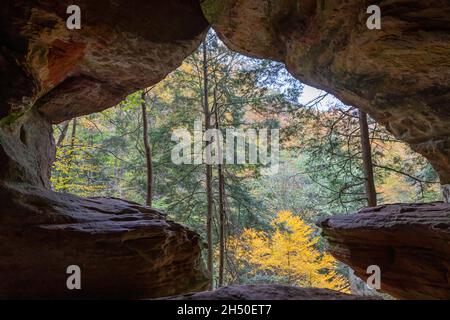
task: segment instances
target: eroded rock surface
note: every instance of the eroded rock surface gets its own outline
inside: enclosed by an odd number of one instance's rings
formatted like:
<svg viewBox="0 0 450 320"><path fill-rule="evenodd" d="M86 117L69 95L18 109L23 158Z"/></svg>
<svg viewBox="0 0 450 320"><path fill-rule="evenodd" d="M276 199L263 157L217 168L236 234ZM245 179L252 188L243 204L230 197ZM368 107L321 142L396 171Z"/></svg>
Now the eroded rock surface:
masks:
<svg viewBox="0 0 450 320"><path fill-rule="evenodd" d="M0 117L8 115L10 120L32 107L39 109L47 119L54 123L80 115L96 112L112 106L129 93L158 82L200 44L209 21L224 42L233 49L248 55L282 61L293 75L304 82L332 93L346 103L363 109L400 139L409 143L414 149L428 158L439 173L442 184L450 184L450 113L447 106L450 96L450 3L446 0L433 0L420 2L413 0L378 1L382 14L382 30L370 30L366 27L368 0L343 1L291 0L205 0L200 2L195 0L145 1L141 0L121 1L78 1L82 14L82 30L68 30L65 25L66 14L65 10L70 3L65 1L16 1L8 0L1 3L0 36L2 40L0 54Z"/></svg>
<svg viewBox="0 0 450 320"><path fill-rule="evenodd" d="M365 297L346 294L327 289L311 288L303 288L291 286L270 284L263 284L259 285L252 285L230 286L222 287L213 291L207 291L164 298L162 299L175 300L375 300L375 297Z"/></svg>
<svg viewBox="0 0 450 320"><path fill-rule="evenodd" d="M370 30L366 27L367 9L374 1L358 0L353 1L279 0L264 1L252 0L206 0L201 3L205 15L222 40L233 49L252 56L277 60L285 63L289 71L302 82L330 92L347 104L362 108L398 138L426 157L437 171L443 185L450 184L450 2L446 0L417 1L413 0L376 1L382 12L382 30ZM449 239L448 234L449 212L445 205L430 204L421 206L389 206L363 212L355 215L330 218L321 224L334 256L355 268L358 275L364 278L367 265L382 264L384 290L392 295L403 298L449 298Z"/></svg>
<svg viewBox="0 0 450 320"><path fill-rule="evenodd" d="M112 107L128 94L156 83L177 67L201 43L208 25L196 0L156 0L100 1L82 0L75 2L81 9L81 30L66 29L67 8L73 1L26 0L22 1L5 0L0 2L0 263L0 298L148 298L204 289L207 277L201 264L198 234L167 219L160 212L117 199L87 199L51 192L49 178L55 151L51 124ZM66 287L66 268L71 264L80 265L82 273L82 290L68 291Z"/></svg>
<svg viewBox="0 0 450 320"><path fill-rule="evenodd" d="M395 204L363 209L356 214L335 216L322 220L319 224L328 242L328 248L331 254L353 268L357 276L363 279L367 279L366 269L369 265L378 265L381 270L381 290L397 298L406 299L450 299L450 205L442 203L431 203L429 204Z"/></svg>
<svg viewBox="0 0 450 320"><path fill-rule="evenodd" d="M147 298L164 296L205 289L209 282L201 258L198 234L166 218L160 211L134 203L112 198L81 198L67 194L59 194L26 185L9 185L1 184L0 189L2 207L0 217L0 298L100 298ZM81 269L81 290L68 290L66 283L69 276L66 271L69 265L78 265Z"/></svg>
<svg viewBox="0 0 450 320"><path fill-rule="evenodd" d="M369 30L366 26L368 15L365 10L375 1L359 0L350 1L284 0L261 1L257 0L204 0L202 4L205 15L221 38L232 49L253 56L273 59L284 62L291 73L302 82L330 92L347 104L363 109L398 138L406 142L415 150L425 156L439 173L442 184L450 183L450 9L450 2L446 0L433 0L427 1L403 0L377 1L382 13L382 30Z"/></svg>
<svg viewBox="0 0 450 320"><path fill-rule="evenodd" d="M196 0L174 0L164 1L154 0L100 1L82 0L75 2L81 8L81 30L69 30L66 26L66 19L70 16L65 11L72 1L19 1L7 0L0 3L0 36L1 40L0 53L0 117L13 113L18 114L25 112L30 107L38 108L51 122L55 123L78 116L103 110L116 104L128 94L158 82L181 64L185 57L198 47L204 35L207 25Z"/></svg>
<svg viewBox="0 0 450 320"><path fill-rule="evenodd" d="M202 0L201 4L196 0L78 0L82 13L82 30L70 30L65 27L66 9L72 1L28 0L0 1L0 215L1 224L0 296L64 296L65 275L60 273L62 268L78 259L86 268L86 296L147 297L177 293L165 291L173 285L179 293L203 286L202 272L188 269L198 261L198 244L192 232L143 209L133 208L129 222L115 214L136 205L116 200L97 200L58 195L49 191L49 174L55 151L50 124L111 107L128 94L158 82L169 72L175 69L200 43L210 22L223 41L234 50L250 55L284 62L291 73L301 81L332 93L346 103L363 109L400 139L425 156L439 173L442 184L450 184L450 16L450 3L446 0L385 0L376 2L382 8L382 30L367 30L366 25L368 0L343 1L289 0ZM389 206L377 213L368 211L354 216L332 218L322 223L335 256L355 267L358 275L364 277L365 264L374 259L389 266L382 280L386 291L397 297L448 297L448 210L432 206L400 206L400 214ZM101 272L118 279L116 284L107 278ZM175 261L175 254L182 256L183 262ZM175 243L186 250L178 251L173 247Z"/></svg>

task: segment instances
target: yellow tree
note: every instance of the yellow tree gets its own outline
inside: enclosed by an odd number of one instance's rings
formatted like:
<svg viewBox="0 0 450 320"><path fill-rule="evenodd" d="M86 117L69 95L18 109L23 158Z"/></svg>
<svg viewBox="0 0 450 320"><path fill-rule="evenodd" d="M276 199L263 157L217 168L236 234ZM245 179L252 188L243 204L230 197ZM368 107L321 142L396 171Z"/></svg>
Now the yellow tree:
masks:
<svg viewBox="0 0 450 320"><path fill-rule="evenodd" d="M281 277L286 283L300 286L326 288L347 292L348 285L346 280L336 272L336 261L328 254L321 252L315 247L320 238L311 236L314 230L299 217L295 216L290 211L280 211L271 222L273 233L268 233L251 229L244 229L242 234L229 240L228 247L234 254L238 264L244 264L250 267L254 273L261 273Z"/></svg>
<svg viewBox="0 0 450 320"><path fill-rule="evenodd" d="M56 158L53 167L51 181L53 190L59 192L67 192L86 197L96 195L105 189L104 185L90 181L86 178L91 174L99 171L99 169L96 165L89 162L91 158L89 152L89 147L82 144L77 139L73 139L73 146L70 145L58 147L56 151Z"/></svg>

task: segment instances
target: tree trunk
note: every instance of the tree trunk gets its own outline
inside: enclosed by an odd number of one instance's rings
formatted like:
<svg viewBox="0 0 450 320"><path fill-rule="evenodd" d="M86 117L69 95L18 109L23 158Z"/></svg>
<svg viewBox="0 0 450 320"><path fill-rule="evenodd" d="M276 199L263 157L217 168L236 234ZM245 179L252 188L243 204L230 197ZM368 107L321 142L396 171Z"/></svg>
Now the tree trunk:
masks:
<svg viewBox="0 0 450 320"><path fill-rule="evenodd" d="M225 248L225 214L226 216L225 207L225 181L223 169L223 164L219 163L218 166L218 170L219 204L219 272L218 285L220 288L223 284L224 272ZM220 126L217 105L216 101L214 104L215 120L215 124L217 132L216 140L218 147L219 159L223 160L222 147L221 142L219 139L219 134Z"/></svg>
<svg viewBox="0 0 450 320"><path fill-rule="evenodd" d="M212 227L213 205L212 182L212 165L206 163L206 183L207 205L207 215L206 228L208 248L207 263L207 267L209 272L211 276L210 288L212 291L214 282L213 279L213 250ZM205 126L206 130L211 129L211 116L209 108L208 99L208 75L207 52L207 46L206 39L203 43L203 101L204 116L205 122ZM208 151L206 154L209 155Z"/></svg>
<svg viewBox="0 0 450 320"><path fill-rule="evenodd" d="M144 89L141 96L142 100L141 106L142 108L143 130L143 138L146 158L147 178L147 188L146 201L146 205L152 206L153 192L153 174L152 155L152 151L148 136L149 132L148 131L148 120L147 116L146 99L145 100L146 93Z"/></svg>
<svg viewBox="0 0 450 320"><path fill-rule="evenodd" d="M368 125L367 114L363 111L359 109L359 116L360 132L363 163L365 179L365 187L368 206L371 207L376 206L377 204L376 192L374 179L372 158L371 147Z"/></svg>
<svg viewBox="0 0 450 320"><path fill-rule="evenodd" d="M71 142L71 150L73 150L75 146L76 132L77 122L77 118L74 118L72 121L72 125Z"/></svg>
<svg viewBox="0 0 450 320"><path fill-rule="evenodd" d="M60 147L66 136L69 126L70 121L65 121L65 122L62 129L61 133L58 138L56 145L56 147Z"/></svg>

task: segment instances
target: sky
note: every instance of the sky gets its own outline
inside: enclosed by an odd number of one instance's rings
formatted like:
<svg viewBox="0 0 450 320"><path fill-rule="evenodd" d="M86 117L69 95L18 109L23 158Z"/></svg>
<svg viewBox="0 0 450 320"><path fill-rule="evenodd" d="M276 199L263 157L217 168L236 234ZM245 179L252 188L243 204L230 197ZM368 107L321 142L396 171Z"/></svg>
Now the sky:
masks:
<svg viewBox="0 0 450 320"><path fill-rule="evenodd" d="M326 93L326 92L307 85L304 85L303 91L302 94L299 99L300 103L306 105L315 99ZM319 109L323 108L325 110L330 103L335 103L339 101L337 98L330 94L328 94L328 96L323 99L319 104Z"/></svg>

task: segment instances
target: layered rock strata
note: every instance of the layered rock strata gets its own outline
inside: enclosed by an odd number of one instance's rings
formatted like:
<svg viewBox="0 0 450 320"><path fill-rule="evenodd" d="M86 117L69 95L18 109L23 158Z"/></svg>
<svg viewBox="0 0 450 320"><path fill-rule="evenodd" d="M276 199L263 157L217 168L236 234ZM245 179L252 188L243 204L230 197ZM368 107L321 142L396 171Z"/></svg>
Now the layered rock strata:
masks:
<svg viewBox="0 0 450 320"><path fill-rule="evenodd" d="M372 265L379 266L381 273L381 290L397 298L404 299L450 299L450 205L442 203L431 203L429 204L394 204L362 209L356 214L335 216L324 219L319 224L328 243L328 249L333 256L352 267L358 277L366 280L373 272L367 273L367 268Z"/></svg>

